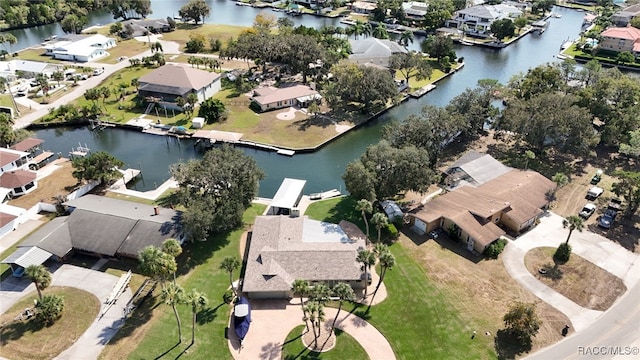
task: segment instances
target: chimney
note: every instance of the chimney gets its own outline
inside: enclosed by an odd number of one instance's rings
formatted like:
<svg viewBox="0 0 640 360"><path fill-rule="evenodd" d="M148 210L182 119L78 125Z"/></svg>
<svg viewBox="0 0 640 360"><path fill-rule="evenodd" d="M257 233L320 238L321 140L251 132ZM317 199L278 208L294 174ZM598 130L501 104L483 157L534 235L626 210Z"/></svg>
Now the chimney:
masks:
<svg viewBox="0 0 640 360"><path fill-rule="evenodd" d="M154 206L154 215L157 215L155 216L159 215L160 211L160 210L158 206Z"/></svg>

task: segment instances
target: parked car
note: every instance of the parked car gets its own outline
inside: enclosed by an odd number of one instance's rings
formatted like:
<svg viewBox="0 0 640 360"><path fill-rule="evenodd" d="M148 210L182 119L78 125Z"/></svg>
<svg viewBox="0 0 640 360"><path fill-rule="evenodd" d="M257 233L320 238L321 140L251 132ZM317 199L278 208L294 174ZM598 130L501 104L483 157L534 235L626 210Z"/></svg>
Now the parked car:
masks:
<svg viewBox="0 0 640 360"><path fill-rule="evenodd" d="M433 239L437 239L439 237L441 229L437 229L436 230L430 231L429 234L429 238Z"/></svg>
<svg viewBox="0 0 640 360"><path fill-rule="evenodd" d="M590 188L587 194L587 198L590 199L595 199L599 197L604 191L605 190L596 186L592 186L594 187Z"/></svg>
<svg viewBox="0 0 640 360"><path fill-rule="evenodd" d="M595 212L596 208L596 206L592 203L587 203L582 209L579 214L579 216L585 219L587 219Z"/></svg>
<svg viewBox="0 0 640 360"><path fill-rule="evenodd" d="M598 224L601 228L609 229L614 221L616 216L617 216L617 211L613 209L607 209L604 215L600 217Z"/></svg>
<svg viewBox="0 0 640 360"><path fill-rule="evenodd" d="M104 73L104 68L96 68L95 70L94 68L93 75L95 76L102 75L100 74Z"/></svg>

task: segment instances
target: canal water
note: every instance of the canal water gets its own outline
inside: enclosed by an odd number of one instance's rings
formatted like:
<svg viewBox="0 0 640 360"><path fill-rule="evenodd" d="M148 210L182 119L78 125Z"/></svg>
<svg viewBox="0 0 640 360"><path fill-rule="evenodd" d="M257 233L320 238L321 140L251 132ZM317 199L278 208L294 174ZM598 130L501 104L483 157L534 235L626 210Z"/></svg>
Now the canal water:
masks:
<svg viewBox="0 0 640 360"><path fill-rule="evenodd" d="M419 100L409 100L364 126L347 134L316 152L309 154L297 154L291 157L250 149L242 149L249 155L255 158L260 167L265 171L266 177L261 183L259 196L272 197L284 177L307 179L305 191L310 193L333 189L345 191L341 177L347 164L361 155L368 145L379 142L381 126L391 121L404 119L411 114L419 112L422 107L427 104L443 106L466 88L474 88L479 79L496 79L505 84L514 74L525 72L530 68L555 60L554 56L559 50L561 43L569 37L574 38L578 36L584 13L557 7L552 10L563 17L550 19L549 29L540 36L528 35L503 50L488 49L476 46L460 46L456 48L457 55L465 58L465 68L438 84L436 89ZM116 129L93 132L85 128L77 129L63 129L36 130L36 136L46 141L43 147L67 156L72 147L87 146L95 151L104 150L125 161L129 167L140 168L144 177L131 187L143 191L153 189L169 177L168 170L169 165L178 161L200 157L190 140L183 140ZM253 19L255 8L233 6L234 14L250 10L253 15L247 15L247 19ZM213 0L214 5L232 3L226 0ZM417 42L411 45L414 49L419 46Z"/></svg>

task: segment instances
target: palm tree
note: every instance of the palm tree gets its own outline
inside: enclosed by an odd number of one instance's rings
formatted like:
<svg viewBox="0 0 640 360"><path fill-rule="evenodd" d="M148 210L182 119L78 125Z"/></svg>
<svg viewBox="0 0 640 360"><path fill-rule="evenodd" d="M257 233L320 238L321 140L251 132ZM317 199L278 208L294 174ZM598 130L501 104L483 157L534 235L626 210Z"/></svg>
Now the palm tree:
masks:
<svg viewBox="0 0 640 360"><path fill-rule="evenodd" d="M192 337L191 344L194 344L195 340L195 329L197 313L198 310L207 306L208 300L205 295L193 289L190 293L186 295L184 299L186 303L190 305L192 310Z"/></svg>
<svg viewBox="0 0 640 360"><path fill-rule="evenodd" d="M177 304L184 302L184 292L183 288L178 285L174 283L170 283L166 287L162 289L161 300L166 304L172 307L176 320L178 328L179 338L178 343L181 343L182 339L181 322L179 315L176 308Z"/></svg>
<svg viewBox="0 0 640 360"><path fill-rule="evenodd" d="M370 268L374 265L376 260L375 255L372 251L365 249L359 251L357 256L356 261L362 264L361 270L364 272L364 283L365 281L364 290L364 294L363 298L367 298L367 291L369 276L369 272Z"/></svg>
<svg viewBox="0 0 640 360"><path fill-rule="evenodd" d="M138 255L139 265L139 269L142 274L163 282L166 278L175 273L177 269L177 265L174 257L164 252L156 246L150 245L141 250Z"/></svg>
<svg viewBox="0 0 640 360"><path fill-rule="evenodd" d="M389 35L385 24L381 23L380 23L374 28L373 28L371 33L373 37L377 38L378 39L388 39Z"/></svg>
<svg viewBox="0 0 640 360"><path fill-rule="evenodd" d="M182 252L182 248L180 244L177 239L173 238L168 238L162 242L162 251L174 257L175 258L179 256Z"/></svg>
<svg viewBox="0 0 640 360"><path fill-rule="evenodd" d="M136 88L136 91L140 90L139 89L139 80L138 78L135 78L131 79L131 80L130 84Z"/></svg>
<svg viewBox="0 0 640 360"><path fill-rule="evenodd" d="M373 294L371 301L367 310L368 311L376 295L378 290L384 279L387 270L391 269L395 264L395 258L386 245L385 244L384 249L380 249L380 250L377 254L379 261L381 269L380 277Z"/></svg>
<svg viewBox="0 0 640 360"><path fill-rule="evenodd" d="M339 300L339 305L338 310L332 324L332 328L331 331L333 332L335 328L335 325L344 302L345 301L355 301L355 294L351 286L344 282L340 282L333 287L333 293Z"/></svg>
<svg viewBox="0 0 640 360"><path fill-rule="evenodd" d="M410 30L406 30L402 32L399 37L399 43L406 47L409 43L413 43L414 41L414 35L412 31Z"/></svg>
<svg viewBox="0 0 640 360"><path fill-rule="evenodd" d="M563 220L563 227L565 228L569 227L569 233L568 235L565 243L568 244L570 238L572 233L575 230L579 230L577 231L582 232L584 226L583 221L581 217L574 215L572 215Z"/></svg>
<svg viewBox="0 0 640 360"><path fill-rule="evenodd" d="M377 231L377 241L380 242L381 238L381 230L382 228L387 226L388 224L388 219L386 215L382 213L379 212L374 214L371 219L371 223L376 227Z"/></svg>
<svg viewBox="0 0 640 360"><path fill-rule="evenodd" d="M567 184L569 180L567 176L563 173L559 172L560 173L556 173L552 178L552 181L556 183L556 187L553 191L553 195L555 195L556 191L560 188Z"/></svg>
<svg viewBox="0 0 640 360"><path fill-rule="evenodd" d="M58 86L60 86L60 83L63 79L64 81L64 74L60 71L56 71L51 74L51 78L55 81L57 82Z"/></svg>
<svg viewBox="0 0 640 360"><path fill-rule="evenodd" d="M220 269L222 269L228 272L229 273L229 277L230 285L233 291L236 296L238 295L235 288L233 286L233 271L234 271L239 268L240 264L241 266L240 260L236 257L230 256L226 256L222 261L220 265Z"/></svg>
<svg viewBox="0 0 640 360"><path fill-rule="evenodd" d="M306 307L306 312L309 316L309 320L311 323L314 336L314 348L318 350L318 339L321 334L321 326L325 319L324 306L322 303L314 302L310 302Z"/></svg>
<svg viewBox="0 0 640 360"><path fill-rule="evenodd" d="M536 157L535 153L533 151L529 150L525 151L525 165L524 169L527 170L528 168L529 161L535 159Z"/></svg>
<svg viewBox="0 0 640 360"><path fill-rule="evenodd" d="M356 20L356 21L350 28L350 32L353 33L355 39L357 40L359 35L361 35L365 33L366 29L365 29L367 24L360 20Z"/></svg>
<svg viewBox="0 0 640 360"><path fill-rule="evenodd" d="M292 285L292 291L294 295L298 295L300 299L301 306L303 313L303 319L305 323L307 330L309 330L308 320L305 306L304 307L303 296L309 293L310 287L308 281L300 279L295 279Z"/></svg>
<svg viewBox="0 0 640 360"><path fill-rule="evenodd" d="M39 299L42 302L42 295L41 291L47 288L51 284L52 278L51 273L41 264L39 265L32 265L28 266L25 270L26 275L29 277L34 284L38 293Z"/></svg>
<svg viewBox="0 0 640 360"><path fill-rule="evenodd" d="M368 240L370 235L369 226L369 225L366 214L370 214L373 210L372 204L369 200L365 199L362 199L357 202L356 206L356 210L360 211L364 222L365 223L366 233L367 238L366 236L367 246L368 244Z"/></svg>
<svg viewBox="0 0 640 360"><path fill-rule="evenodd" d="M322 283L318 283L311 288L310 293L310 299L319 303L326 304L328 301L331 294L331 290L326 284Z"/></svg>

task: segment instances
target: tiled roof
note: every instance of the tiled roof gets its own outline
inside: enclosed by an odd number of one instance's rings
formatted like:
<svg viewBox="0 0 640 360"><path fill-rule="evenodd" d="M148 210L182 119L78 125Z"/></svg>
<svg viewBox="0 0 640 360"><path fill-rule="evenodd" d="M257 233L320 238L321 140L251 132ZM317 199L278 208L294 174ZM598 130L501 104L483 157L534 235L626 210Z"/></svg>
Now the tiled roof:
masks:
<svg viewBox="0 0 640 360"><path fill-rule="evenodd" d="M612 27L607 29L601 33L601 36L606 37L636 41L636 40L640 39L640 30L630 26L626 27Z"/></svg>
<svg viewBox="0 0 640 360"><path fill-rule="evenodd" d="M28 138L24 140L12 146L11 145L11 149L19 151L27 151L43 143L45 141L40 139L34 138Z"/></svg>

